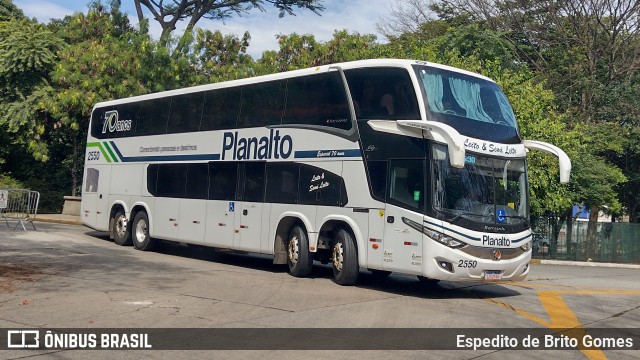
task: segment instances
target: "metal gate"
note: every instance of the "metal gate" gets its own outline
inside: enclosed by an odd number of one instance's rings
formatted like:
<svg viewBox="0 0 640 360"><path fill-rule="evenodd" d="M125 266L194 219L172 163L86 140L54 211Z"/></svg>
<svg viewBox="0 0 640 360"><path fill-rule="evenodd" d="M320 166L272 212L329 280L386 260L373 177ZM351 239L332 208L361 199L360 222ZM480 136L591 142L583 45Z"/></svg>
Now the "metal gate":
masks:
<svg viewBox="0 0 640 360"><path fill-rule="evenodd" d="M0 189L0 221L4 221L9 228L10 226L10 222L16 222L13 230L17 229L20 224L25 232L26 230L25 224L29 224L36 230L33 220L35 219L37 212L40 195L39 192L23 189Z"/></svg>

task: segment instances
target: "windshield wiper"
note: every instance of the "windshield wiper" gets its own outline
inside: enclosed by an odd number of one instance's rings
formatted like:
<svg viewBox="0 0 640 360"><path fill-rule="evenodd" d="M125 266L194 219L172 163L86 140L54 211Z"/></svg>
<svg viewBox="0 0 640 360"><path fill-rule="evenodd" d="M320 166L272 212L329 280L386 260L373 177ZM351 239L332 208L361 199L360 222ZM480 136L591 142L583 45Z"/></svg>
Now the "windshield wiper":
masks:
<svg viewBox="0 0 640 360"><path fill-rule="evenodd" d="M472 216L481 217L485 217L486 215L468 212L465 212L461 213L452 218L452 219L448 222L453 223L460 219L461 217L466 216Z"/></svg>

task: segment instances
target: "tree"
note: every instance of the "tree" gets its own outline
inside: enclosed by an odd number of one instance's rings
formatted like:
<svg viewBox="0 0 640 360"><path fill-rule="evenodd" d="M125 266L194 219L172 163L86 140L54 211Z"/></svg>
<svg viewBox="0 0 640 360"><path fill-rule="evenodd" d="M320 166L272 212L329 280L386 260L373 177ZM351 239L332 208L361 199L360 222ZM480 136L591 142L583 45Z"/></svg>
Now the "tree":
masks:
<svg viewBox="0 0 640 360"><path fill-rule="evenodd" d="M92 108L97 102L166 90L191 84L190 62L182 59L172 60L166 48L160 46L150 38L144 21L138 31L129 24L127 17L119 11L117 4L109 9L95 2L90 8L87 15L77 13L54 25L59 35L70 44L59 52L60 62L52 73L52 85L56 89L55 98L48 102L47 109L60 125L58 132L63 133L72 147L69 158L73 195L77 191L81 177L84 154L84 145Z"/></svg>
<svg viewBox="0 0 640 360"><path fill-rule="evenodd" d="M280 18L286 14L294 15L294 9L309 9L318 15L324 8L320 0L203 0L199 1L187 0L176 0L169 2L150 0L134 0L139 21L144 19L142 5L150 11L154 20L158 22L162 28L161 45L166 47L170 40L170 35L176 28L178 21L188 20L187 26L173 53L174 58L183 53L190 42L190 37L197 23L202 19L223 20L235 15L242 15L254 9L264 11L264 4L268 3L276 7L280 12Z"/></svg>
<svg viewBox="0 0 640 360"><path fill-rule="evenodd" d="M382 34L389 39L393 39L405 34L414 33L418 33L423 24L430 22L433 18L433 13L430 9L430 0L396 0L390 5L389 14L380 18L376 25L376 29Z"/></svg>
<svg viewBox="0 0 640 360"><path fill-rule="evenodd" d="M20 9L15 6L11 0L0 0L0 21L7 21L11 19L25 19L24 13Z"/></svg>
<svg viewBox="0 0 640 360"><path fill-rule="evenodd" d="M8 132L14 135L14 141L28 146L28 150L37 159L45 162L48 158L47 142L43 138L46 129L56 125L47 115L46 104L53 96L49 74L58 62L57 52L65 46L62 40L44 26L28 20L21 20L12 19L0 23L0 125Z"/></svg>

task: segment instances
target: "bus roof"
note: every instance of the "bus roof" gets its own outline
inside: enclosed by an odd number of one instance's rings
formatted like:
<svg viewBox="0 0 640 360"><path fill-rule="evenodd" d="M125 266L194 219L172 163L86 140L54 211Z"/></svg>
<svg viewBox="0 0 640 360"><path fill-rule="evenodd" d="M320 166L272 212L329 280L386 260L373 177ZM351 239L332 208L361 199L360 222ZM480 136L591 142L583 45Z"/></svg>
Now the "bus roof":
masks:
<svg viewBox="0 0 640 360"><path fill-rule="evenodd" d="M333 67L339 67L345 70L372 67L396 67L409 68L413 65L423 65L468 75L484 79L493 82L493 80L482 75L454 67L426 61L398 59L368 59L325 65L309 68L252 77L235 80L214 83L165 91L101 102L95 104L94 108L147 100L178 95L224 88L277 80L303 76L327 71Z"/></svg>

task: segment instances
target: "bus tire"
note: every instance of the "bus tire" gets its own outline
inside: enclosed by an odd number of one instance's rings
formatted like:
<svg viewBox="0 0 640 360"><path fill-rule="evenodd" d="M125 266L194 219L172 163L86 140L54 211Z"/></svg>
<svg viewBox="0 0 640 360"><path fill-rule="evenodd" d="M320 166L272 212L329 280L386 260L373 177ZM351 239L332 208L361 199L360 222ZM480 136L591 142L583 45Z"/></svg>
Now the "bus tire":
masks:
<svg viewBox="0 0 640 360"><path fill-rule="evenodd" d="M149 232L149 223L147 214L143 211L141 211L136 214L131 228L132 230L132 238L134 247L139 250L143 251L147 251L151 250L155 247L156 241L150 237Z"/></svg>
<svg viewBox="0 0 640 360"><path fill-rule="evenodd" d="M113 239L115 244L123 246L130 245L132 243L130 227L127 220L124 210L118 210L115 215L113 223L112 232Z"/></svg>
<svg viewBox="0 0 640 360"><path fill-rule="evenodd" d="M287 262L290 275L297 277L305 277L312 271L313 261L311 254L309 251L309 245L307 233L300 225L294 225L290 231L287 243Z"/></svg>
<svg viewBox="0 0 640 360"><path fill-rule="evenodd" d="M344 229L339 229L335 236L332 254L332 264L335 283L345 286L354 285L357 281L359 273L359 267L357 253L357 249L353 237L350 232Z"/></svg>

